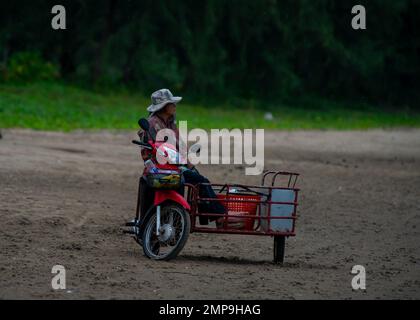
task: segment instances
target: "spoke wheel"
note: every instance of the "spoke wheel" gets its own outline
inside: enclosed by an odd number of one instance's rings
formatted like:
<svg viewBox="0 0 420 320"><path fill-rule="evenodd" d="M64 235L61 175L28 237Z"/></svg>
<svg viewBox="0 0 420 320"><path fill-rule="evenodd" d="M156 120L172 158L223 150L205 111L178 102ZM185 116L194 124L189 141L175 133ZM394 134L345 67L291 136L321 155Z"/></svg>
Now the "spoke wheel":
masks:
<svg viewBox="0 0 420 320"><path fill-rule="evenodd" d="M143 249L146 256L155 260L169 260L175 258L183 248L188 238L190 230L190 218L188 212L182 207L171 203L166 205L161 205L160 224L159 234L156 233L157 216L156 211L150 216L146 224L143 234Z"/></svg>

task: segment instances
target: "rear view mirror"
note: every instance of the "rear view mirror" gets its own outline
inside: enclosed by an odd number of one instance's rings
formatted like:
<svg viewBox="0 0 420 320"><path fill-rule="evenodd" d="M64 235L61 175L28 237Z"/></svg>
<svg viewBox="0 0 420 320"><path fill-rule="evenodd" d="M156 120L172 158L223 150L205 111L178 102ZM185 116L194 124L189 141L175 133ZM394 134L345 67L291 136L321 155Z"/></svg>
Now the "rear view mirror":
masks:
<svg viewBox="0 0 420 320"><path fill-rule="evenodd" d="M139 126L143 129L152 140L155 141L156 137L156 133L153 127L151 128L149 123L147 119L143 118L140 118L138 122Z"/></svg>
<svg viewBox="0 0 420 320"><path fill-rule="evenodd" d="M142 119L139 119L138 123L141 128L145 131L148 132L150 127L148 120L144 118L140 118Z"/></svg>

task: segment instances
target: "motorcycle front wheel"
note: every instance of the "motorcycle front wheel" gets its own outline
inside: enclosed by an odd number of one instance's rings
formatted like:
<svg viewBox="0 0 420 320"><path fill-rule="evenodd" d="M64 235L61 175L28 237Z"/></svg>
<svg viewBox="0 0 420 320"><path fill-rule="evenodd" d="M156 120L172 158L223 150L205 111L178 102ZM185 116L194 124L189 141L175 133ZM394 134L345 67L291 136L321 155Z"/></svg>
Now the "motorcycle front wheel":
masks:
<svg viewBox="0 0 420 320"><path fill-rule="evenodd" d="M149 258L155 260L169 260L175 258L183 248L188 238L190 230L190 218L188 212L182 207L174 203L167 204L162 204L160 212L160 228L158 233L156 228L157 220L157 215L156 211L150 216L146 222L142 238L144 254Z"/></svg>

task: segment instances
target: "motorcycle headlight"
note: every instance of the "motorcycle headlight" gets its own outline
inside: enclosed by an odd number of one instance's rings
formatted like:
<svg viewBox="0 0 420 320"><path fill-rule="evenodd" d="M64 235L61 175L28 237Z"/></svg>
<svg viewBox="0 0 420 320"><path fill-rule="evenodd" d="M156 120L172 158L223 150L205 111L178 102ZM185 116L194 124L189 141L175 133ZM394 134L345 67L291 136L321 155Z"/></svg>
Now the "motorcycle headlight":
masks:
<svg viewBox="0 0 420 320"><path fill-rule="evenodd" d="M168 163L173 164L178 164L179 162L179 153L176 151L172 149L166 148Z"/></svg>
<svg viewBox="0 0 420 320"><path fill-rule="evenodd" d="M162 147L157 150L157 151L159 158L161 157L167 161L167 163L172 164L179 164L179 154L176 150L166 147Z"/></svg>

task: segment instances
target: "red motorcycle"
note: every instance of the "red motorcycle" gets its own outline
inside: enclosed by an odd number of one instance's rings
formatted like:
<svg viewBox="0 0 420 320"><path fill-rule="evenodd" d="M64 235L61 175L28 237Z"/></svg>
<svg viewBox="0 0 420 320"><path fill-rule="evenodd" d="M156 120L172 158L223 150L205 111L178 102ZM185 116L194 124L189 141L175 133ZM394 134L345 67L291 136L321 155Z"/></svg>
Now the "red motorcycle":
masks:
<svg viewBox="0 0 420 320"><path fill-rule="evenodd" d="M299 173L279 171L266 171L262 176L262 181L260 186L233 184L217 184L203 183L195 185L184 183L182 174L184 161L174 146L165 141L159 141L151 134L148 121L140 118L139 125L150 138L147 143L135 140L131 142L150 151L150 159L145 162L145 168L139 180L136 214L135 218L125 225L131 229L123 231L134 236L137 243L141 245L146 256L155 260L169 260L176 257L184 246L190 233L196 232L220 234L260 235L274 237L273 251L275 263L283 263L285 251L285 238L295 235L295 224L297 217L298 194L299 190L295 186ZM206 212L203 205L212 201L219 201L226 209L226 214L218 214ZM207 198L200 196L200 187L207 185L212 187L216 194L217 198ZM219 223L214 226L206 227L206 218L217 216ZM271 181L266 181L269 175L273 175Z"/></svg>
<svg viewBox="0 0 420 320"><path fill-rule="evenodd" d="M139 125L151 139L146 143L134 140L131 142L150 151L150 159L146 161L144 170L139 182L139 190L136 216L134 220L125 225L132 228L124 233L133 234L138 243L143 246L144 253L147 257L157 260L168 260L177 256L184 246L188 238L191 226L189 212L191 208L189 204L183 197L183 183L182 172L180 163L184 163L181 156L174 146L164 141L154 141L155 137L151 134L148 121L140 118ZM159 157L165 161L158 161Z"/></svg>

